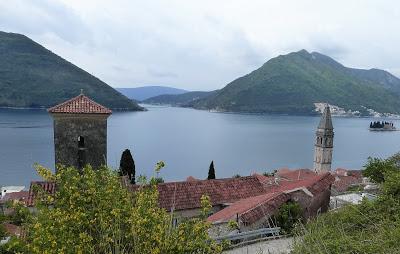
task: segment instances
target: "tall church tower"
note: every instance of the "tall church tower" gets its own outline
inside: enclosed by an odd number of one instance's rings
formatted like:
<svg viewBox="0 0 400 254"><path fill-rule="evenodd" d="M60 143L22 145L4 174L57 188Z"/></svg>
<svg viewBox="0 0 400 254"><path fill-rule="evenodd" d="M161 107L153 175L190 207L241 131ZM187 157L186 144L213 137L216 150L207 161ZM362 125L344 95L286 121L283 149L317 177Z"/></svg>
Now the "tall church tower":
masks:
<svg viewBox="0 0 400 254"><path fill-rule="evenodd" d="M73 98L51 108L48 111L54 119L54 133L55 155L55 163L67 166L73 166L79 169L83 168L86 164L90 164L93 168L97 168L102 165L106 165L107 147L107 119L112 112L107 108L95 102L87 97L82 93L78 96Z"/></svg>
<svg viewBox="0 0 400 254"><path fill-rule="evenodd" d="M326 104L325 108L320 120L316 133L315 149L314 158L314 172L319 173L327 172L331 170L332 157L333 145L333 139L334 135L331 115L329 106L330 105Z"/></svg>

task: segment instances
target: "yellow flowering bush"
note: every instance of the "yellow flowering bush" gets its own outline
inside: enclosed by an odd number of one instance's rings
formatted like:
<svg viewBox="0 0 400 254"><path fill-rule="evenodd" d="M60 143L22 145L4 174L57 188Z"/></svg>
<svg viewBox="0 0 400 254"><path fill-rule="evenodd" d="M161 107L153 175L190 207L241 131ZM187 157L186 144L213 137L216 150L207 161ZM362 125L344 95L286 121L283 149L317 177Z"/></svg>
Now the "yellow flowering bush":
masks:
<svg viewBox="0 0 400 254"><path fill-rule="evenodd" d="M43 192L38 192L36 212L25 228L26 234L24 241L29 253L116 253L150 254L209 253L221 253L221 246L217 244L207 234L210 225L200 218L186 220L174 227L172 223L173 215L158 206L158 192L154 178L147 182L144 177L138 191L131 193L124 187L117 173L105 167L95 170L88 166L79 171L72 167L59 167L56 174L42 167L38 167L38 171L46 179L56 182L56 193L52 196ZM209 208L209 200L206 196L201 199L204 204L203 213Z"/></svg>

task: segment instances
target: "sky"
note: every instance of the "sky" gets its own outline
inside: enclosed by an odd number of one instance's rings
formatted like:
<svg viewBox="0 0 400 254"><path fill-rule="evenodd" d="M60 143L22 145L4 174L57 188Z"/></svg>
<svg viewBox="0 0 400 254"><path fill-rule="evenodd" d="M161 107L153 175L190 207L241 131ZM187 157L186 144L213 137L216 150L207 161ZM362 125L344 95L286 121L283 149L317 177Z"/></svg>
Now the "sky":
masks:
<svg viewBox="0 0 400 254"><path fill-rule="evenodd" d="M400 1L393 0L328 0L309 1L305 0L245 0L241 1L229 0L148 0L144 1L128 0L0 0L0 31L22 33L64 58L99 78L114 87L134 87L152 85L164 85L191 90L211 90L221 88L231 81L252 71L273 57L304 49L310 52L315 51L329 55L346 66L360 68L376 68L385 69L400 77Z"/></svg>

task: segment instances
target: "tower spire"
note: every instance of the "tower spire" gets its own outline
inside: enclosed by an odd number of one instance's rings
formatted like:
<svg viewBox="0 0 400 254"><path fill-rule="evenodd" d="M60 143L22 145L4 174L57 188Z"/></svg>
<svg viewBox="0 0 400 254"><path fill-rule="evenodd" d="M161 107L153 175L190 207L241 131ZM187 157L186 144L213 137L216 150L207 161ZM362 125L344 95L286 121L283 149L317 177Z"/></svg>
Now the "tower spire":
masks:
<svg viewBox="0 0 400 254"><path fill-rule="evenodd" d="M318 129L331 129L332 131L333 127L331 115L329 104L325 104L325 107L318 126Z"/></svg>
<svg viewBox="0 0 400 254"><path fill-rule="evenodd" d="M332 120L329 104L326 104L317 129L316 134L315 148L314 159L314 169L316 173L326 172L331 170L332 157L333 145L333 138L334 136Z"/></svg>

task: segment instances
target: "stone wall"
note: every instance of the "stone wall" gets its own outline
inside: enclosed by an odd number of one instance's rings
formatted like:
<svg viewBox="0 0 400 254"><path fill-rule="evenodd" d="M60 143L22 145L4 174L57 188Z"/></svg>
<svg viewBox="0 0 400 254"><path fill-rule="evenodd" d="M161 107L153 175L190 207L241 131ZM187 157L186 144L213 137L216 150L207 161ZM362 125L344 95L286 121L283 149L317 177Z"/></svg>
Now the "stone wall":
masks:
<svg viewBox="0 0 400 254"><path fill-rule="evenodd" d="M54 132L55 154L55 164L59 163L68 166L79 167L78 160L78 137L80 136L84 137L84 144L85 164L89 164L95 168L99 167L106 164L107 148L107 119L108 115L98 114L52 114L54 121Z"/></svg>

